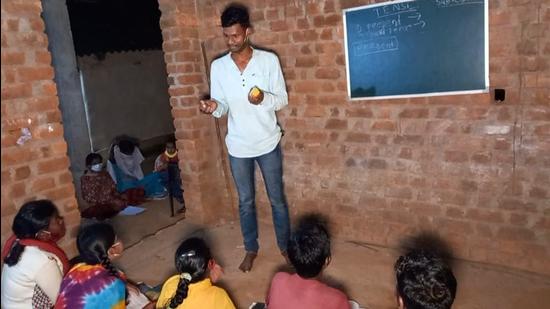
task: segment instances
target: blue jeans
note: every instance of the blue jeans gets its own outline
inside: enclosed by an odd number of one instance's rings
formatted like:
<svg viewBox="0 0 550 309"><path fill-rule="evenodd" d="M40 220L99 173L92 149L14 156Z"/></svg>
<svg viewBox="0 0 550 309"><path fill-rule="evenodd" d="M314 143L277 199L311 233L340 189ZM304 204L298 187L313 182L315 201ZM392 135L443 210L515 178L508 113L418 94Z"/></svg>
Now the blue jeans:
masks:
<svg viewBox="0 0 550 309"><path fill-rule="evenodd" d="M244 241L245 250L248 252L257 252L259 248L258 239L258 231L255 200L255 167L254 162L258 163L263 177L272 210L272 218L275 230L278 246L281 251L286 252L290 233L290 224L288 208L284 191L282 175L283 174L282 163L282 156L280 144L275 149L268 153L257 157L247 158L239 158L229 155L230 164L233 177L238 191L239 199L239 212L241 229Z"/></svg>

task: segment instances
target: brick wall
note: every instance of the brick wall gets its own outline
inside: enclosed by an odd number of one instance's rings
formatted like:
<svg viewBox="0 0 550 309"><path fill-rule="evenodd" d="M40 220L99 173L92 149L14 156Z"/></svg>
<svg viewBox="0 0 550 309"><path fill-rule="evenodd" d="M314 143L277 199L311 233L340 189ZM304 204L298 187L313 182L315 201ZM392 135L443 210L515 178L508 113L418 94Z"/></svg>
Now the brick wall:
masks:
<svg viewBox="0 0 550 309"><path fill-rule="evenodd" d="M32 199L47 198L53 200L64 217L67 228L67 235L61 243L69 255L76 254L74 240L76 229L80 221L67 155L67 146L63 138L63 129L58 103L56 86L53 80L54 72L51 62L51 57L47 48L48 42L44 29L44 23L40 15L42 9L40 0L6 0L1 3L1 128L1 222L2 228L1 232L2 244L11 233L11 225L18 208L25 202ZM16 142L23 128L29 128L33 138L20 146Z"/></svg>
<svg viewBox="0 0 550 309"><path fill-rule="evenodd" d="M421 229L433 229L449 240L460 257L550 274L550 37L543 32L550 27L550 8L547 1L526 0L518 1L490 0L490 83L492 87L507 89L507 100L502 104L495 104L490 94L446 96L370 101L349 101L347 97L341 9L368 4L369 1L346 0L334 1L277 1L251 0L242 2L249 5L255 30L252 42L274 49L280 56L289 91L290 105L278 114L286 133L283 140L286 189L293 216L306 211L317 210L330 214L338 233L346 238L392 246L403 236ZM161 24L165 41L164 47L171 85L170 90L179 146L184 146L183 180L192 184L191 200L201 206L201 213L230 215L227 197L236 195L226 188L213 121L197 112L197 98L207 87L199 44L204 44L209 60L225 49L221 34L219 15L227 1L197 0L163 1L159 3L163 14ZM262 220L270 220L265 192L258 195Z"/></svg>
<svg viewBox="0 0 550 309"><path fill-rule="evenodd" d="M280 112L279 118L287 133L283 141L285 156L285 182L293 216L306 211L317 210L330 214L338 234L351 239L392 246L404 235L424 228L439 231L452 243L460 257L550 274L550 38L543 32L550 26L550 6L543 0L490 1L490 81L492 86L508 90L505 104L496 105L489 94L374 101L347 101L341 17L341 9L369 3L365 1L244 1L250 5L256 32L253 42L275 49L280 55L289 90L290 106ZM10 233L10 225L17 208L26 201L37 198L51 198L65 216L69 232L62 244L72 256L74 252L74 236L79 219L70 172L47 41L39 0L2 0L1 42L2 186L2 243ZM225 48L220 35L219 14L225 3L205 0L160 0L165 57L169 74L171 103L178 144L184 158L181 165L191 215L207 222L217 222L235 218L236 196L223 159L215 121L198 113L196 99L208 90L201 49L203 43L209 61ZM269 220L266 196L264 191L259 195L261 219ZM15 144L23 127L31 129L33 138L22 145ZM221 132L224 136L225 124L221 120Z"/></svg>
<svg viewBox="0 0 550 309"><path fill-rule="evenodd" d="M216 132L216 124L214 120L199 113L198 108L198 101L200 97L208 92L208 86L199 33L199 18L195 13L195 3L191 0L174 1L170 0L160 0L159 5L162 12L160 23L164 42L163 47L167 66L170 100L180 158L180 166L182 173L182 179L185 186L185 196L188 216L197 218L204 222L218 222L236 218L236 203L233 198L229 198L232 191L228 173L224 173L224 166L219 152L225 152ZM222 138L225 134L219 133Z"/></svg>

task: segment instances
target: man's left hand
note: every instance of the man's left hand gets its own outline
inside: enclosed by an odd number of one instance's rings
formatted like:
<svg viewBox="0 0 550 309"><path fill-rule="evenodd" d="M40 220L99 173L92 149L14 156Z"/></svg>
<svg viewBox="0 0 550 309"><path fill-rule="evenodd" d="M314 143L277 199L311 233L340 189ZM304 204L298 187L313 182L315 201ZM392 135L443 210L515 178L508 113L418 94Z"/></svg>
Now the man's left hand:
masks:
<svg viewBox="0 0 550 309"><path fill-rule="evenodd" d="M249 92L248 97L249 102L252 104L257 105L261 103L263 101L264 97L264 92L260 90L259 94L258 94L255 96L252 95L252 92Z"/></svg>

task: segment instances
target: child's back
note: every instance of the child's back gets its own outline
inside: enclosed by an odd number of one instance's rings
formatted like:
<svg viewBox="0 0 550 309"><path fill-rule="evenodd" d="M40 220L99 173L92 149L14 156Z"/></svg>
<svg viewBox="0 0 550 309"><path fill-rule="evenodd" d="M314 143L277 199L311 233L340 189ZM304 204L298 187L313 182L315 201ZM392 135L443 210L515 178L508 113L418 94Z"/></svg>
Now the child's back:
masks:
<svg viewBox="0 0 550 309"><path fill-rule="evenodd" d="M291 274L280 272L274 276L267 299L268 309L287 309L292 308L311 309L322 308L349 309L349 305L347 297L344 293L321 282L315 279L305 279L296 274Z"/></svg>
<svg viewBox="0 0 550 309"><path fill-rule="evenodd" d="M236 309L228 295L223 289L212 285L211 281L208 275L210 265L214 265L209 249L203 240L198 238L191 238L184 241L177 250L175 258L176 264L176 268L179 274L171 277L164 284L155 308L190 309Z"/></svg>
<svg viewBox="0 0 550 309"><path fill-rule="evenodd" d="M329 264L331 259L330 238L327 228L321 219L316 216L306 216L299 220L297 227L293 232L288 245L288 257L295 269L297 274L289 274L281 272L277 273L272 280L266 303L269 309L290 309L294 308L309 309L325 308L330 309L350 309L347 297L344 293L317 280L325 267Z"/></svg>
<svg viewBox="0 0 550 309"><path fill-rule="evenodd" d="M189 288L188 295L180 305L175 308L179 309L233 309L235 308L225 290L224 289L214 286L208 278L196 283L189 284ZM166 308L175 292L180 280L180 275L175 275L167 280L163 286L161 293L157 302L157 308Z"/></svg>

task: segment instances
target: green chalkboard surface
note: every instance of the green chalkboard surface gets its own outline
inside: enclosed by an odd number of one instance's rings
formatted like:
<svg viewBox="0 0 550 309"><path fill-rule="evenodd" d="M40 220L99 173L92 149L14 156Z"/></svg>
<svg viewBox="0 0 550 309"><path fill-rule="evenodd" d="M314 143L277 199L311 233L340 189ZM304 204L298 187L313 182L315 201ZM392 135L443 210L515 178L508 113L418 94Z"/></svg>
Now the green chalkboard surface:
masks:
<svg viewBox="0 0 550 309"><path fill-rule="evenodd" d="M344 19L348 88L348 93L351 98L380 98L436 95L445 94L485 92L488 88L488 40L487 21L488 7L487 0L411 0L388 2L343 10Z"/></svg>

